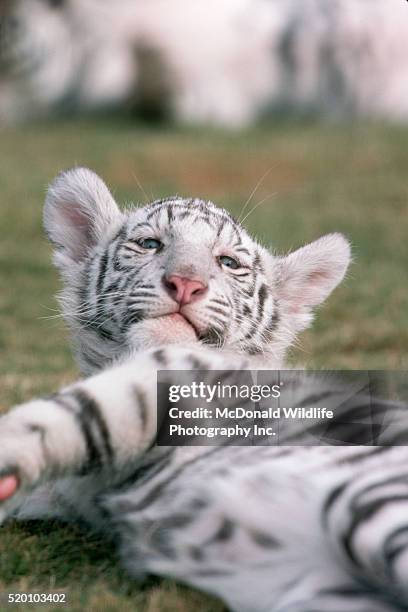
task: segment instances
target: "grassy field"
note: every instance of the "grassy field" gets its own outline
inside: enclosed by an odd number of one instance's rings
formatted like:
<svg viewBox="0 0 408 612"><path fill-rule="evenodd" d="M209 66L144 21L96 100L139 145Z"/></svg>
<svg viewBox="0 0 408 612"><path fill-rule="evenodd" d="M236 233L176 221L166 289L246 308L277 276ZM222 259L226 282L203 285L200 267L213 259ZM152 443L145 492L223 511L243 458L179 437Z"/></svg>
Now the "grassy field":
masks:
<svg viewBox="0 0 408 612"><path fill-rule="evenodd" d="M330 231L343 231L352 241L355 261L348 278L320 311L313 329L303 335L291 361L326 368L407 368L408 326L407 249L408 219L408 129L371 125L344 126L284 123L278 126L264 126L240 135L189 129L156 130L116 120L91 122L48 124L0 131L0 409L42 393L48 393L77 376L62 323L46 317L55 314L56 302L52 297L59 285L50 263L50 248L42 234L41 209L46 184L62 169L78 164L88 165L104 176L120 202L142 202L146 199L175 193L211 199L238 214L261 176L269 172L251 200L251 206L258 205L245 223L255 234L278 251L287 251ZM0 591L65 589L73 610L133 610L147 612L215 612L223 607L211 599L168 582L153 580L141 588L125 577L113 552L106 544L79 531L55 525L11 524L2 529L0 541Z"/></svg>

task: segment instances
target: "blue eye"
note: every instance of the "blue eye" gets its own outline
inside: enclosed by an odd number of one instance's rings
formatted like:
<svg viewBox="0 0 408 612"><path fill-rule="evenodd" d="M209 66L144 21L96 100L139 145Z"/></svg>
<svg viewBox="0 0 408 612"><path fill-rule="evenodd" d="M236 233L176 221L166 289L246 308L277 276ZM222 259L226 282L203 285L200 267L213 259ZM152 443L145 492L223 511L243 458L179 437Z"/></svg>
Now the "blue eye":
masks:
<svg viewBox="0 0 408 612"><path fill-rule="evenodd" d="M234 259L232 257L226 256L220 256L218 259L220 263L224 266L234 270L238 269L241 267L239 263Z"/></svg>
<svg viewBox="0 0 408 612"><path fill-rule="evenodd" d="M147 239L142 239L138 240L138 244L143 248L147 250L158 250L163 246L162 242L156 239L152 238L145 238Z"/></svg>

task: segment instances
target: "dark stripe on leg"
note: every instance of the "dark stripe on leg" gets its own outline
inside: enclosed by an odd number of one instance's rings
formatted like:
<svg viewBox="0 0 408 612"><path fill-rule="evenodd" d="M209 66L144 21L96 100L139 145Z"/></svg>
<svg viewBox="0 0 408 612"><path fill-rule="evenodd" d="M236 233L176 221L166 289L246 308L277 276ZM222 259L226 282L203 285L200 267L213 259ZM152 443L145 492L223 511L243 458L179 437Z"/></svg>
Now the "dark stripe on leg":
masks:
<svg viewBox="0 0 408 612"><path fill-rule="evenodd" d="M83 413L77 409L75 405L71 404L69 400L70 396L68 394L64 397L60 395L54 398L54 402L61 408L69 412L75 419L81 432L85 443L86 451L86 456L81 469L80 474L85 474L94 469L99 469L102 465L100 453L95 443L88 420L84 419Z"/></svg>
<svg viewBox="0 0 408 612"><path fill-rule="evenodd" d="M99 432L103 447L106 457L109 462L114 459L114 453L111 441L111 438L109 430L97 402L83 389L78 388L73 391L72 394L80 406L83 417L89 421L90 425L94 424Z"/></svg>
<svg viewBox="0 0 408 612"><path fill-rule="evenodd" d="M140 387L135 385L133 388L133 392L135 396L139 410L142 427L142 432L144 433L146 429L148 420L148 404L146 395L144 391Z"/></svg>

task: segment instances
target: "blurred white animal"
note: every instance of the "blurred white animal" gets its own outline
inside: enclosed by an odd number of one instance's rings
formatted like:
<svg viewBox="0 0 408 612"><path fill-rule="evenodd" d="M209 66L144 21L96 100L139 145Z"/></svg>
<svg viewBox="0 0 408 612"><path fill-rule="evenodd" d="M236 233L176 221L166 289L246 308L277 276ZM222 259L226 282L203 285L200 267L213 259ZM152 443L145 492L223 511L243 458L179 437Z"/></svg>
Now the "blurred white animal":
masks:
<svg viewBox="0 0 408 612"><path fill-rule="evenodd" d="M405 1L391 2L383 0L293 0L269 0L286 6L285 22L280 34L281 83L276 89L280 93L271 99L271 107L278 105L300 112L311 111L319 114L352 116L357 115L403 120L408 119L408 5Z"/></svg>
<svg viewBox="0 0 408 612"><path fill-rule="evenodd" d="M259 107L268 100L271 81L271 36L265 0L208 0L205 4L193 3L188 0L116 0L115 4L108 0L11 0L3 13L0 37L0 54L2 70L0 74L0 122L41 115L66 108L91 109L140 101L170 109L175 118L187 121L202 121L238 125L252 121ZM261 19L261 7L266 17ZM155 94L163 99L154 100Z"/></svg>
<svg viewBox="0 0 408 612"><path fill-rule="evenodd" d="M131 45L122 36L111 16L117 14L115 18L121 14L121 4L125 5L126 1L116 0L117 11L112 11L112 3L107 0L9 0L3 8L0 25L0 121L14 121L28 117L45 115L64 108L83 109L120 104L128 95L134 81L134 60Z"/></svg>
<svg viewBox="0 0 408 612"><path fill-rule="evenodd" d="M5 0L0 1L0 123L69 110L80 111L111 107L125 107L169 116L183 122L203 122L240 127L251 123L267 112L315 113L332 116L360 115L405 120L408 116L408 4L402 1L391 3L384 0L208 0L203 4L186 0Z"/></svg>

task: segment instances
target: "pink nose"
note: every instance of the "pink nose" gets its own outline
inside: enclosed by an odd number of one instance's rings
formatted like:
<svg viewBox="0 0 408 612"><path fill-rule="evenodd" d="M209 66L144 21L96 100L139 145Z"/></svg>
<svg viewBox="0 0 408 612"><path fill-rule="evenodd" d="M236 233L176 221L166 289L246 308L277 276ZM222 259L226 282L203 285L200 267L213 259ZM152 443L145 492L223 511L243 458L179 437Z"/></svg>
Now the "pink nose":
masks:
<svg viewBox="0 0 408 612"><path fill-rule="evenodd" d="M176 275L172 275L164 279L165 286L170 296L178 303L182 306L191 303L201 296L206 292L207 288L200 280L194 280Z"/></svg>

